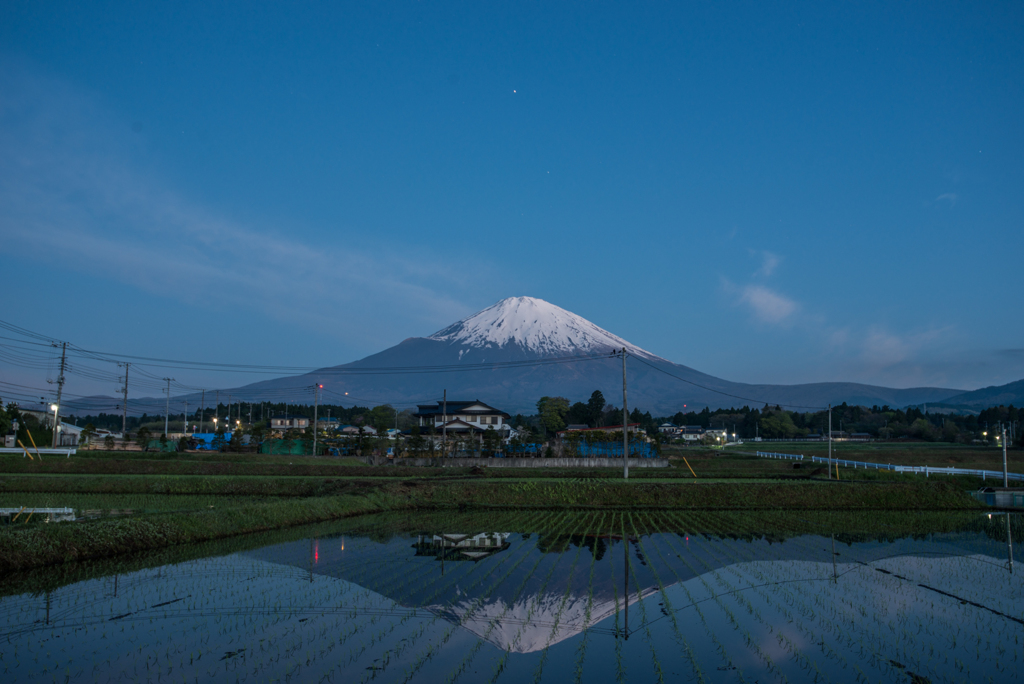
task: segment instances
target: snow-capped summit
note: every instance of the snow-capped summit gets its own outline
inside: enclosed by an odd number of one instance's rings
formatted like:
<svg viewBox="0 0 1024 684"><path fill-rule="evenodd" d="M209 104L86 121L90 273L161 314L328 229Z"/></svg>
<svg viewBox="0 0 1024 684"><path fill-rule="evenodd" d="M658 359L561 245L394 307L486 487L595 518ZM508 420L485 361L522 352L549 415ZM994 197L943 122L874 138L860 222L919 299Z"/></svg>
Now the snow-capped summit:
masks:
<svg viewBox="0 0 1024 684"><path fill-rule="evenodd" d="M457 343L479 348L504 348L510 345L515 345L526 351L539 355L593 354L625 348L631 353L649 358L658 358L579 316L546 301L530 297L509 297L469 317L451 325L431 335L428 339Z"/></svg>

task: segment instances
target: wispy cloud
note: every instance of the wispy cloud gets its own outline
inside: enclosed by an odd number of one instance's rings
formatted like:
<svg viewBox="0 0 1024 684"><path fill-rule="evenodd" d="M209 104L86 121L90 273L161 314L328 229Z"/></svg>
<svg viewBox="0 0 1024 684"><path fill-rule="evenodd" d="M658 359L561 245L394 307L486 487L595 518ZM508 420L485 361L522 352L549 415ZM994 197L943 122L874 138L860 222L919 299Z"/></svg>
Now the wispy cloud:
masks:
<svg viewBox="0 0 1024 684"><path fill-rule="evenodd" d="M901 363L917 356L922 349L932 342L941 338L943 334L948 333L951 328L933 329L922 332L906 334L896 334L879 327L869 330L862 343L862 358L868 366L883 369Z"/></svg>
<svg viewBox="0 0 1024 684"><path fill-rule="evenodd" d="M32 258L45 252L49 263L117 280L133 287L199 305L245 307L277 320L311 327L351 339L351 334L379 335L382 326L351 326L348 322L388 310L390 317L429 329L468 314L466 306L449 296L474 276L463 264L457 268L444 256L421 251L409 258L396 251L369 252L348 246L343 236L324 244L307 241L303 226L253 225L209 209L180 195L143 168L128 124L60 81L46 79L15 68L0 77L0 180L0 227L8 257Z"/></svg>
<svg viewBox="0 0 1024 684"><path fill-rule="evenodd" d="M958 199L958 195L955 193L943 193L936 197L936 201L940 202L943 201L949 202L950 206L955 205Z"/></svg>
<svg viewBox="0 0 1024 684"><path fill-rule="evenodd" d="M761 251L762 265L755 273L755 275L770 277L782 261L780 256L769 251Z"/></svg>
<svg viewBox="0 0 1024 684"><path fill-rule="evenodd" d="M749 285L743 288L739 298L741 302L749 306L756 318L763 322L777 324L786 321L798 310L799 306L796 302L766 287L758 285Z"/></svg>
<svg viewBox="0 0 1024 684"><path fill-rule="evenodd" d="M961 374L967 367L963 361L944 358L944 345L950 336L955 336L956 332L953 326L906 332L895 332L884 326L875 325L862 332L846 334L842 345L832 351L839 355L837 370L843 374L860 378L862 382L899 387L922 386L954 386L963 385Z"/></svg>

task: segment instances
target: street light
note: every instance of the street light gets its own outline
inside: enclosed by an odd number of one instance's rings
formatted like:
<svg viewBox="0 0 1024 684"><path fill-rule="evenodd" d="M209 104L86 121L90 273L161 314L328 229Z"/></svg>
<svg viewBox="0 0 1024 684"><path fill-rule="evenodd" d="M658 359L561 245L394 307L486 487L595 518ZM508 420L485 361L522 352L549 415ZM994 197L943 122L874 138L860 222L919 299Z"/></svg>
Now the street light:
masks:
<svg viewBox="0 0 1024 684"><path fill-rule="evenodd" d="M53 431L52 444L53 448L57 448L59 446L58 441L59 426L58 423L58 412L59 406L56 404L51 404L50 409L54 412L53 427Z"/></svg>

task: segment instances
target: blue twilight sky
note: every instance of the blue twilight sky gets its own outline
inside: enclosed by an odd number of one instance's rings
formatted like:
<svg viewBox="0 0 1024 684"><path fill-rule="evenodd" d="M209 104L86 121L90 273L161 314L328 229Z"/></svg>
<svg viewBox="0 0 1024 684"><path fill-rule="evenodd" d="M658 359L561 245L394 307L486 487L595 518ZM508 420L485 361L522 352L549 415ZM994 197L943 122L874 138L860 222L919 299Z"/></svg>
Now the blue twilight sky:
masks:
<svg viewBox="0 0 1024 684"><path fill-rule="evenodd" d="M260 364L334 365L431 332L507 296L530 295L551 301L663 357L730 380L783 383L847 380L897 386L932 385L970 389L1024 378L1024 318L1020 314L1024 251L1024 3L951 3L365 3L50 3L10 1L0 4L0 226L4 320L88 348L138 355ZM0 379L44 385L44 371L1 362ZM247 377L191 374L177 380L226 387ZM80 381L68 391L113 391L115 384Z"/></svg>

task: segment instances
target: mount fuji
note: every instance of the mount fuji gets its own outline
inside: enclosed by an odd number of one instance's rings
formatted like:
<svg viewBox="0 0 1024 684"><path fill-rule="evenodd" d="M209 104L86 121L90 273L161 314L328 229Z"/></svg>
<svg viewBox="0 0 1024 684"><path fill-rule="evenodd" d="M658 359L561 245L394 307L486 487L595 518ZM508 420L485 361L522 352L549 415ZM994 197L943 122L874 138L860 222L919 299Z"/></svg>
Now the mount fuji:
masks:
<svg viewBox="0 0 1024 684"><path fill-rule="evenodd" d="M400 407L440 400L445 389L451 400L480 400L511 413L533 412L540 396L563 396L572 401L585 401L594 390L600 390L609 402L619 405L622 389L622 361L615 353L626 349L630 406L657 415L671 415L687 406L687 410L749 405L778 404L795 407L818 407L840 403L900 406L942 401L964 390L936 388L897 389L843 382L790 385L745 384L724 380L672 362L639 347L581 317L544 300L528 297L511 297L423 338L409 338L386 350L357 361L301 375L259 382L229 391L246 401L279 400L285 393L321 383L326 390L325 403L393 404Z"/></svg>

